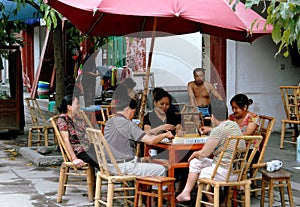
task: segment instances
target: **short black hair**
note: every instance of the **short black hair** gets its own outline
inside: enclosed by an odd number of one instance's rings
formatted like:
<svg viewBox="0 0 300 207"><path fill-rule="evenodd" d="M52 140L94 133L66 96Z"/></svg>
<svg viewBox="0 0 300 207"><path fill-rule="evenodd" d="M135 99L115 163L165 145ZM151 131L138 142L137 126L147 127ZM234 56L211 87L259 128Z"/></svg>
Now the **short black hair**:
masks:
<svg viewBox="0 0 300 207"><path fill-rule="evenodd" d="M117 102L116 109L118 111L122 111L127 107L129 107L131 109L136 109L138 104L136 100L129 97L130 98L120 100L120 98Z"/></svg>
<svg viewBox="0 0 300 207"><path fill-rule="evenodd" d="M171 105L172 99L172 98L170 94L166 91L164 90L160 90L162 91L157 91L159 92L155 93L154 97L154 101L156 102L162 99L163 98L168 97Z"/></svg>
<svg viewBox="0 0 300 207"><path fill-rule="evenodd" d="M204 68L202 68L198 67L200 68L195 68L193 72L194 76L196 73L197 72L203 72L205 74L206 69Z"/></svg>

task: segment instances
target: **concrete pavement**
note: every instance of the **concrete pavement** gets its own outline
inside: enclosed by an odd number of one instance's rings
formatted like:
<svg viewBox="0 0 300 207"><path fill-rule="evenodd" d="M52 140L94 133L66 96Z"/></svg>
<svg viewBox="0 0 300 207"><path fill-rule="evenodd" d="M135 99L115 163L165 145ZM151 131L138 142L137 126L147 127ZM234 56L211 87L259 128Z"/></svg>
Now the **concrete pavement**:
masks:
<svg viewBox="0 0 300 207"><path fill-rule="evenodd" d="M26 112L26 126L23 134L19 134L16 138L11 138L10 135L4 132L0 132L0 206L19 207L19 206L26 207L40 207L45 206L49 207L70 206L76 207L93 206L93 203L87 201L86 189L68 188L62 203L57 203L56 201L59 173L59 166L38 167L18 154L19 148L27 145L27 128L30 123L30 118ZM291 172L292 174L292 187L295 206L300 206L300 171L294 167L300 168L300 163L296 163L296 146L289 144L285 144L285 150L279 150L279 142L280 134L275 132L271 136L268 148L266 152L265 159L267 161L278 159L283 161L283 168ZM252 198L251 206L259 206L260 197ZM278 194L276 191L274 206L281 206ZM267 206L267 201L264 205ZM49 113L48 117L52 115Z"/></svg>

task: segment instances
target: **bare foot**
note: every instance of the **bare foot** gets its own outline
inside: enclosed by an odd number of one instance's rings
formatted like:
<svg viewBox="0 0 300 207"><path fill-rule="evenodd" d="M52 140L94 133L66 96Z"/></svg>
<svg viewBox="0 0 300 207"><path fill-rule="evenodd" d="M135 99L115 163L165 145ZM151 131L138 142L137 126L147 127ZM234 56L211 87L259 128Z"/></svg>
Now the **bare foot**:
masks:
<svg viewBox="0 0 300 207"><path fill-rule="evenodd" d="M177 201L179 202L190 201L191 197L190 198L190 194L182 192L182 193L179 194L176 198Z"/></svg>

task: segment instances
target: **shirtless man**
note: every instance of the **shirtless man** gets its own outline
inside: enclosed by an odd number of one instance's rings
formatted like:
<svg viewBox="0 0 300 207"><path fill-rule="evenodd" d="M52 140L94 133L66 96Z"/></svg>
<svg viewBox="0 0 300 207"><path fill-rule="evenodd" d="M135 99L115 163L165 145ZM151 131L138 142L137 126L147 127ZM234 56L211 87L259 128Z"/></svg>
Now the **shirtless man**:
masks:
<svg viewBox="0 0 300 207"><path fill-rule="evenodd" d="M211 115L210 108L211 101L210 98L210 94L214 95L217 99L222 100L223 100L221 96L211 83L208 83L210 82L204 80L205 76L205 69L203 68L197 68L193 70L194 77L194 81L189 82L188 85L188 92L190 100L191 105L197 106L198 112L202 112L202 117L207 117Z"/></svg>

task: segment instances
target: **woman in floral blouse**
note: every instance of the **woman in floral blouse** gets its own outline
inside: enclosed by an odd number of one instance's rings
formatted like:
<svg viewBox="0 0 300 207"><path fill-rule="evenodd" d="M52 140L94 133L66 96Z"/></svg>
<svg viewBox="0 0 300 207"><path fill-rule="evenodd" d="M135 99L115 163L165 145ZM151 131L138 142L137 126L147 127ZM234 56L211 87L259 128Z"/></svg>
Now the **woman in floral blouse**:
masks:
<svg viewBox="0 0 300 207"><path fill-rule="evenodd" d="M85 162L89 164L94 167L99 168L93 144L90 143L86 134L85 127L86 129L85 123L82 117L78 115L79 109L79 102L77 97L70 95L66 95L63 99L61 104L57 108L60 113L57 123L58 128L68 150L71 156L73 164L79 168L83 167Z"/></svg>

